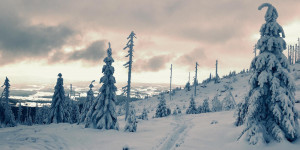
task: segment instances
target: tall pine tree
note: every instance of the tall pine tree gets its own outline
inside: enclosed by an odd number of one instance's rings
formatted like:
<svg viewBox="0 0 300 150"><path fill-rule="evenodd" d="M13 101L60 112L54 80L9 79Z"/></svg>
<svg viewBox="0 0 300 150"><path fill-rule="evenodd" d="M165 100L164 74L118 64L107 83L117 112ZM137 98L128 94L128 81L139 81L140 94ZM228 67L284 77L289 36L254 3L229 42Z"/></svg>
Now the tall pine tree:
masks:
<svg viewBox="0 0 300 150"><path fill-rule="evenodd" d="M66 99L63 84L63 80L62 75L60 72L58 75L57 83L56 83L54 95L53 94L52 100L49 117L48 119L48 123L61 123L70 122L70 110L69 103L70 103L68 99Z"/></svg>
<svg viewBox="0 0 300 150"><path fill-rule="evenodd" d="M277 10L270 3L263 3L258 9L260 10L265 7L269 7L265 15L265 19L266 23L262 25L260 32L261 36L257 43L257 47L260 51L259 55L252 60L251 66L252 74L249 81L250 89L248 96L238 110L239 110L236 124L239 125L245 122L245 129L241 135L251 144L263 143L267 143L274 140L279 142L283 140L293 141L297 139L298 135L299 124L297 118L298 118L298 114L294 106L295 100L295 87L293 79L289 74L290 70L288 61L286 57L282 52L286 49L286 44L284 40L285 36L283 28L278 24L276 20L278 16Z"/></svg>
<svg viewBox="0 0 300 150"><path fill-rule="evenodd" d="M99 89L99 93L100 93L94 101L87 115L88 118L90 118L90 122L86 122L86 127L90 127L98 129L114 129L118 130L119 129L118 120L117 122L116 103L116 92L117 88L114 84L116 83L115 77L113 76L114 72L114 68L111 64L115 61L112 57L112 50L109 42L109 47L107 50L107 56L104 60L105 64L102 69L102 73L105 75L100 79L100 83L103 83L102 87Z"/></svg>
<svg viewBox="0 0 300 150"><path fill-rule="evenodd" d="M15 117L12 111L11 107L9 103L10 86L9 79L6 77L4 84L2 87L4 86L4 89L0 99L1 99L0 102L0 109L3 109L1 110L0 111L0 116L3 116L1 117L0 118L0 126L7 127L12 127L16 126ZM5 99L5 104L2 103L2 99L3 95Z"/></svg>

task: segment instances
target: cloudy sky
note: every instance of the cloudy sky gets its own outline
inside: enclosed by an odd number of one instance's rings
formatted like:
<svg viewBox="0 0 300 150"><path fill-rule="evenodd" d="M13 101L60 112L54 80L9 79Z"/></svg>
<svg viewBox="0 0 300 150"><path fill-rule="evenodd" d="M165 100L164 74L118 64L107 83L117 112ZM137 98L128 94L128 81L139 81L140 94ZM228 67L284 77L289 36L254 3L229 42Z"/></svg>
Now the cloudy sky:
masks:
<svg viewBox="0 0 300 150"><path fill-rule="evenodd" d="M248 67L253 56L253 47L259 37L259 30L264 21L265 8L261 11L256 10L262 2L271 2L277 9L279 13L278 21L283 27L286 33L286 41L291 44L295 44L300 33L300 0L269 0L265 1L259 0L217 0L213 1L203 0L162 0L158 1L148 0L63 0L52 0L48 1L40 0L0 0L0 79L4 81L4 77L8 76L13 84L35 82L55 82L58 72L62 73L65 80L74 81L90 81L94 79L99 80L102 75L101 70L108 45L111 42L115 63L113 64L116 70L115 75L118 83L127 81L127 71L122 65L127 61L126 54L123 48L127 42L127 37L133 30L136 34L132 82L157 83L169 83L170 64L173 64L173 83L182 85L187 82L189 72L194 75L195 61L199 63L198 79L201 81L215 71L215 59L219 60L219 71L222 76L232 70L239 71Z"/></svg>

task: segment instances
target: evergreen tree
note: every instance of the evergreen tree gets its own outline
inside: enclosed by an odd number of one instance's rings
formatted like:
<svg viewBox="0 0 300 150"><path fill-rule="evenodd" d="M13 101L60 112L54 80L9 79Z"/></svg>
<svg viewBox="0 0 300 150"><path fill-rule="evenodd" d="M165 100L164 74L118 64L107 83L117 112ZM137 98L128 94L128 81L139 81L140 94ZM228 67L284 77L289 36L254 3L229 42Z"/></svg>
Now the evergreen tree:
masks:
<svg viewBox="0 0 300 150"><path fill-rule="evenodd" d="M102 87L99 89L99 93L100 93L94 101L87 115L86 125L84 126L89 127L90 127L98 129L114 129L118 130L119 127L117 119L116 106L116 92L117 88L114 84L116 83L115 77L113 76L114 72L114 68L111 64L115 61L112 57L112 50L109 42L109 47L107 50L107 57L103 61L107 64L103 66L102 71L102 73L105 75L100 79L100 83L103 83Z"/></svg>
<svg viewBox="0 0 300 150"><path fill-rule="evenodd" d="M160 101L157 107L155 116L156 118L165 117L169 115L170 115L170 110L171 109L167 108L166 103L166 101L164 97L164 94L161 94Z"/></svg>
<svg viewBox="0 0 300 150"><path fill-rule="evenodd" d="M136 132L137 128L137 126L136 115L135 110L133 106L130 108L130 112L128 117L126 121L126 124L124 128L124 131L131 132Z"/></svg>
<svg viewBox="0 0 300 150"><path fill-rule="evenodd" d="M217 112L222 110L222 105L218 98L218 94L217 96L216 94L212 101L212 110L210 111L214 112Z"/></svg>
<svg viewBox="0 0 300 150"><path fill-rule="evenodd" d="M1 123L0 126L7 127L12 127L16 126L15 117L12 111L11 107L9 103L9 99L10 87L9 79L6 77L4 84L3 86L2 84L2 88L4 85L4 89L0 99L1 99L0 102L0 115L4 117L1 117L0 120L1 118L0 123ZM5 99L5 104L2 103L2 99L3 95Z"/></svg>
<svg viewBox="0 0 300 150"><path fill-rule="evenodd" d="M35 124L42 124L43 122L43 118L41 108L39 108L37 103L36 102L35 113L35 120L34 118L35 122L34 120Z"/></svg>
<svg viewBox="0 0 300 150"><path fill-rule="evenodd" d="M148 113L146 109L147 108L144 108L142 113L140 117L140 119L144 120L148 120Z"/></svg>
<svg viewBox="0 0 300 150"><path fill-rule="evenodd" d="M234 109L236 105L236 103L230 89L228 89L228 91L225 97L222 102L223 110L227 111L230 110Z"/></svg>
<svg viewBox="0 0 300 150"><path fill-rule="evenodd" d="M28 106L27 108L27 113L25 121L25 124L29 126L32 126L33 122L32 123L31 110Z"/></svg>
<svg viewBox="0 0 300 150"><path fill-rule="evenodd" d="M191 89L191 87L190 82L187 82L184 89L187 91L190 91Z"/></svg>
<svg viewBox="0 0 300 150"><path fill-rule="evenodd" d="M71 111L70 116L71 116L70 119L70 123L79 123L80 117L79 107L76 101L75 103L73 99L72 101L70 98L69 102L70 100L70 111L71 109L70 113Z"/></svg>
<svg viewBox="0 0 300 150"><path fill-rule="evenodd" d="M62 75L60 72L58 75L57 83L56 83L54 95L53 94L52 100L49 117L48 122L49 123L63 123L70 122L70 113L69 100L65 98L65 93L63 85L63 80Z"/></svg>
<svg viewBox="0 0 300 150"><path fill-rule="evenodd" d="M190 104L188 109L186 110L186 114L197 114L198 111L196 107L195 100L194 102L194 98L192 95L190 99Z"/></svg>
<svg viewBox="0 0 300 150"><path fill-rule="evenodd" d="M202 105L201 110L199 109L197 110L201 113L205 113L210 112L209 104L208 100L209 102L209 98L207 98L209 97L205 98Z"/></svg>
<svg viewBox="0 0 300 150"><path fill-rule="evenodd" d="M92 104L95 97L94 98L94 93L92 89L94 87L93 84L96 81L94 80L90 83L89 88L90 88L88 92L87 93L86 101L84 102L83 107L81 110L80 118L80 122L84 122L86 118L88 112Z"/></svg>
<svg viewBox="0 0 300 150"><path fill-rule="evenodd" d="M289 74L290 69L289 67L289 63L286 57L282 52L286 49L286 44L284 40L285 36L283 29L277 22L276 20L278 16L277 10L270 3L265 3L258 7L260 11L263 7L268 7L265 17L266 23L262 25L260 32L261 36L257 43L257 47L260 51L259 55L252 60L251 66L252 74L249 81L250 89L248 97L242 105L243 109L239 108L240 110L237 123L241 123L245 122L246 128L242 133L247 141L251 144L264 143L268 143L273 140L278 141L286 140L291 141L295 141L298 136L299 125L298 120L298 114L294 106L295 100L295 87L293 79ZM242 111L246 110L246 112Z"/></svg>
<svg viewBox="0 0 300 150"><path fill-rule="evenodd" d="M19 101L18 111L18 115L17 122L19 124L23 123L21 122L22 114L22 110L21 101Z"/></svg>

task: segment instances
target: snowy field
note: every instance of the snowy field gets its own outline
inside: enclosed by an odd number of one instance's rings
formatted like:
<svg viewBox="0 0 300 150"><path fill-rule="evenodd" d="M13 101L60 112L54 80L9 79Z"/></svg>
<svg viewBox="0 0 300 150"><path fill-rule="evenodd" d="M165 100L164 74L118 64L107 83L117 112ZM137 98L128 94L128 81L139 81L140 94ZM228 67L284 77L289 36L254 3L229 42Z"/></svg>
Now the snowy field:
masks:
<svg viewBox="0 0 300 150"><path fill-rule="evenodd" d="M175 116L173 115L162 118L152 118L155 112L158 102L157 96L149 99L132 102L135 107L138 116L142 113L143 107L149 111L148 116L149 120L138 120L137 132L133 133L123 132L125 124L124 115L118 117L120 129L119 131L112 130L106 131L86 128L82 125L70 124L66 123L45 125L21 126L10 128L0 128L0 150L19 149L44 149L89 150L93 149L108 150L120 150L126 145L132 150L170 150L168 149L197 150L201 149L210 150L216 150L223 149L238 150L242 149L249 150L257 149L268 150L281 150L285 149L292 150L300 150L300 139L293 143L286 142L278 143L274 142L267 145L257 145L253 146L242 140L236 141L244 127L236 127L233 125L234 121L234 111L225 111L213 113L206 113L191 115L186 115L185 112L189 105L190 98L194 91L192 87L192 91L186 92L185 90L177 91L170 101L169 95L165 95L168 107L173 111L178 105L184 114ZM248 82L249 74L244 74L239 74L235 77L224 79L219 84L209 83L205 87L197 86L197 96L194 98L197 106L203 103L204 98L209 97L210 106L213 96L218 95L221 102L226 94L224 85L232 85L232 93L237 103L243 100L248 90ZM296 100L300 99L300 80L298 80L298 75L300 78L300 66L296 65L291 69L294 70L291 74L295 77L296 85ZM296 103L296 108L300 111L300 103Z"/></svg>
<svg viewBox="0 0 300 150"><path fill-rule="evenodd" d="M148 121L139 120L138 127L138 131L134 133L123 132L122 130L118 131L113 130L107 131L85 128L81 125L70 124L66 123L45 125L19 126L12 128L0 129L0 150L13 149L38 149L36 150L47 149L86 150L96 149L105 150L120 150L126 145L133 150L167 150L171 149L186 150L200 150L198 149L213 150L225 149L238 150L242 149L249 150L257 149L268 150L281 150L285 149L294 150L299 150L300 145L300 141L293 143L284 142L282 143L274 143L267 145L260 145L252 146L242 140L236 141L243 128L234 126L233 110L226 112L208 113L204 114L171 116L164 118L149 119ZM125 126L124 118L119 118L120 130ZM218 122L215 124L211 124L213 120Z"/></svg>

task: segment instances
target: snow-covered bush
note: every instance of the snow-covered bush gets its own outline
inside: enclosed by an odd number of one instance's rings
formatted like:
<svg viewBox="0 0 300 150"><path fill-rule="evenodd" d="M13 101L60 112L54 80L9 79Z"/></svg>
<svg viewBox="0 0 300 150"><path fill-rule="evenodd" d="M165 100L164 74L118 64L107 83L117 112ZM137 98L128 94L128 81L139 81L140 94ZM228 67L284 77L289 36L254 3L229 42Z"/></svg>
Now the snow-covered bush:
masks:
<svg viewBox="0 0 300 150"><path fill-rule="evenodd" d="M166 101L164 97L164 94L161 94L160 101L157 107L155 116L156 118L165 117L169 115L171 114L169 113L171 113L169 108L167 108L166 103Z"/></svg>
<svg viewBox="0 0 300 150"><path fill-rule="evenodd" d="M278 16L277 10L270 3L265 3L258 7L260 11L264 7L268 7L268 9L265 18L266 23L262 25L260 32L261 36L257 43L257 47L260 51L260 54L252 60L251 66L252 74L249 81L250 87L249 93L243 104L240 105L236 124L244 123L246 127L241 136L249 142L249 143L254 145L258 143L268 143L274 140L279 142L284 140L293 141L297 139L299 132L298 113L294 107L295 99L295 87L293 79L289 74L290 70L289 63L286 57L282 52L286 49L286 44L283 39L285 36L283 28L278 24L276 20Z"/></svg>
<svg viewBox="0 0 300 150"><path fill-rule="evenodd" d="M193 95L190 99L190 103L189 107L186 111L186 114L197 114L198 112L197 108L196 107L195 100L194 102L194 98Z"/></svg>
<svg viewBox="0 0 300 150"><path fill-rule="evenodd" d="M70 122L70 111L68 105L68 100L66 100L65 93L63 85L63 80L62 75L60 72L58 75L57 83L56 83L54 95L53 94L52 100L48 122L49 123L63 123Z"/></svg>
<svg viewBox="0 0 300 150"><path fill-rule="evenodd" d="M181 114L181 110L177 104L176 107L173 112L173 115Z"/></svg>
<svg viewBox="0 0 300 150"><path fill-rule="evenodd" d="M132 107L134 106L130 107L130 111L129 115L126 120L126 124L124 128L124 131L131 132L136 132L137 128L136 114L135 111L134 107Z"/></svg>
<svg viewBox="0 0 300 150"><path fill-rule="evenodd" d="M100 79L100 83L103 83L102 87L99 89L99 93L100 93L93 102L88 113L87 114L85 127L89 128L104 129L113 129L117 130L119 129L118 120L117 122L116 103L116 94L117 88L114 84L116 83L115 77L113 75L115 70L112 64L115 61L112 57L112 50L109 42L109 47L107 50L107 56L104 60L105 64L102 69L102 73L105 75Z"/></svg>
<svg viewBox="0 0 300 150"><path fill-rule="evenodd" d="M211 111L213 112L217 112L222 110L222 105L218 98L218 94L217 96L216 94L212 101L212 107Z"/></svg>

